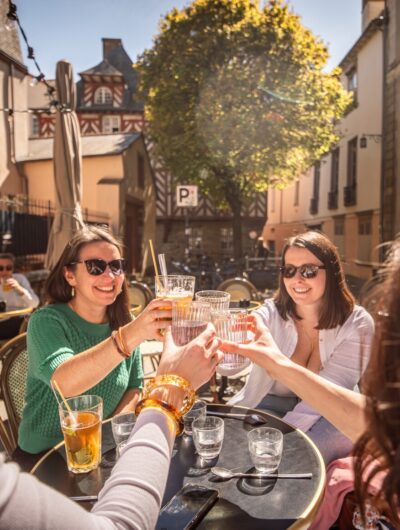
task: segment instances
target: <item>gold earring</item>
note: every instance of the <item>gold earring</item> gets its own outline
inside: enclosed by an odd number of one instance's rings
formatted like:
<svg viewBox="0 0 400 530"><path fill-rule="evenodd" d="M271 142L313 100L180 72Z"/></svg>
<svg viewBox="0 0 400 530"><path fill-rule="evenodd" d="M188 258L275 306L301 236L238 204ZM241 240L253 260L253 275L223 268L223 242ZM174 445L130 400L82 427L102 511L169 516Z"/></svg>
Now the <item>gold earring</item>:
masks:
<svg viewBox="0 0 400 530"><path fill-rule="evenodd" d="M71 287L71 298L75 297L75 291L74 287Z"/></svg>

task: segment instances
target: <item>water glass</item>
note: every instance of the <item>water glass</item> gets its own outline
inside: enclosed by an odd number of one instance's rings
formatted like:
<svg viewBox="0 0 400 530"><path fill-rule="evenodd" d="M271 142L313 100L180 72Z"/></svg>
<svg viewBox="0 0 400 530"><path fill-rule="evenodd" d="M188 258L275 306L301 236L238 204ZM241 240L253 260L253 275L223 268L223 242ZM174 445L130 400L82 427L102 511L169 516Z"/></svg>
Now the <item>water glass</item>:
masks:
<svg viewBox="0 0 400 530"><path fill-rule="evenodd" d="M212 320L216 329L217 335L222 339L240 344L246 342L247 338L247 313L246 309L227 309L218 311L212 313ZM225 369L243 369L250 364L250 360L236 353L224 353L224 359L219 365L220 368Z"/></svg>
<svg viewBox="0 0 400 530"><path fill-rule="evenodd" d="M201 400L196 400L193 405L190 411L183 416L184 431L186 435L192 436L192 425L193 421L199 418L206 418L206 402Z"/></svg>
<svg viewBox="0 0 400 530"><path fill-rule="evenodd" d="M222 418L210 416L203 418L199 418L193 421L192 426L194 444L197 452L203 459L208 460L216 458L219 454L221 450L224 436L224 422Z"/></svg>
<svg viewBox="0 0 400 530"><path fill-rule="evenodd" d="M283 433L277 429L268 427L259 427L248 432L248 443L251 459L257 471L266 474L276 471L281 461L283 445Z"/></svg>
<svg viewBox="0 0 400 530"><path fill-rule="evenodd" d="M195 284L195 276L177 275L167 275L165 276L156 276L155 281L155 290L157 298L166 298L173 301L188 302L193 299Z"/></svg>
<svg viewBox="0 0 400 530"><path fill-rule="evenodd" d="M213 312L221 310L229 309L229 307L231 296L230 294L224 291L212 290L204 290L196 293L195 296L196 300L206 302L211 305L211 311Z"/></svg>
<svg viewBox="0 0 400 530"><path fill-rule="evenodd" d="M103 410L103 402L101 397L93 395L84 395L68 399L59 403L59 412L62 430L64 437L67 460L67 464L69 471L77 474L82 473L86 473L98 467L101 459L101 426Z"/></svg>
<svg viewBox="0 0 400 530"><path fill-rule="evenodd" d="M211 308L209 304L202 302L195 301L186 303L178 302L173 302L172 313L172 336L174 341L177 346L182 346L188 343L195 338L206 329L208 323L211 319Z"/></svg>
<svg viewBox="0 0 400 530"><path fill-rule="evenodd" d="M132 412L127 412L114 416L111 421L113 437L117 447L121 442L125 442L127 441L134 426L136 421L136 415Z"/></svg>
<svg viewBox="0 0 400 530"><path fill-rule="evenodd" d="M124 448L127 444L127 441L123 441L116 445L116 459L119 459L121 455L121 453Z"/></svg>

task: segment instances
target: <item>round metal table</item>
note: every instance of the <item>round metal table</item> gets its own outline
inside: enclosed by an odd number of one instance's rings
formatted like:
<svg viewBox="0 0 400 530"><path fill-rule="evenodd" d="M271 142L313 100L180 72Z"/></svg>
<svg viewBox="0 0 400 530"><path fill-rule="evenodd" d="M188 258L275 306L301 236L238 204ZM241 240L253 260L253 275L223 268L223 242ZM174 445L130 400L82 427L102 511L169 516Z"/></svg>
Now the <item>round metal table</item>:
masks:
<svg viewBox="0 0 400 530"><path fill-rule="evenodd" d="M214 465L248 471L253 469L247 445L247 433L253 426L241 420L225 417L225 435L222 450L218 460L205 464L195 453L192 438L184 436L177 438L173 451L170 469L163 501L164 505L186 483L198 484L217 489L220 498L199 524L199 528L205 530L278 530L307 528L312 520L322 498L325 481L325 466L319 451L308 437L282 420L262 411L256 411L268 420L266 425L280 429L284 435L284 444L282 460L278 471L282 473L297 473L312 472L314 476L310 479L233 479L221 482L209 470ZM75 475L68 472L62 442L43 456L30 472L36 476L43 482L68 496L87 495L97 495L112 469L115 459L115 453L109 420L103 423L103 459L99 468L85 475ZM252 413L253 410L244 407L208 404L208 411ZM90 508L90 503L82 503L84 507Z"/></svg>

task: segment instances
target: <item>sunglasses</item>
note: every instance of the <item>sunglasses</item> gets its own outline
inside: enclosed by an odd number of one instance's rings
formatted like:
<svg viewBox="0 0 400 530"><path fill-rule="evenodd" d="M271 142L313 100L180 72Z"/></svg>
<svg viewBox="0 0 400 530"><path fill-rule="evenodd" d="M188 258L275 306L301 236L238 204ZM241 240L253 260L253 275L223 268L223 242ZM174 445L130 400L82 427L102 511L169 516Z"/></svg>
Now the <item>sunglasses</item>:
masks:
<svg viewBox="0 0 400 530"><path fill-rule="evenodd" d="M114 275L118 276L122 274L126 271L127 265L127 260L123 259L117 259L107 262L102 259L87 259L89 260L71 262L69 265L74 265L80 263L84 263L89 274L95 276L99 276L105 272L108 265L110 270Z"/></svg>
<svg viewBox="0 0 400 530"><path fill-rule="evenodd" d="M7 271L11 271L13 270L13 266L12 265L8 265L6 266L0 265L0 272Z"/></svg>
<svg viewBox="0 0 400 530"><path fill-rule="evenodd" d="M298 270L302 278L307 279L312 279L316 277L320 269L326 269L326 267L313 264L304 264L297 267L293 265L286 265L280 267L280 271L284 278L288 279L293 278L296 274Z"/></svg>

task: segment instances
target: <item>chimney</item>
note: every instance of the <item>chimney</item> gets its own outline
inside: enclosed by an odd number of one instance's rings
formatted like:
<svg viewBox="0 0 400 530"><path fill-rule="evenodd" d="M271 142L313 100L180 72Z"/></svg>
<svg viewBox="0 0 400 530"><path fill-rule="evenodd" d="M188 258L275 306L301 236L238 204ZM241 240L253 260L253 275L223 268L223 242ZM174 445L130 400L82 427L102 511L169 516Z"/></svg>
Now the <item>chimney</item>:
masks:
<svg viewBox="0 0 400 530"><path fill-rule="evenodd" d="M362 31L364 31L368 25L372 20L380 15L384 8L384 0L362 0Z"/></svg>
<svg viewBox="0 0 400 530"><path fill-rule="evenodd" d="M107 58L112 51L116 48L120 46L122 46L122 40L120 39L106 38L102 38L103 46L103 59L107 59Z"/></svg>

